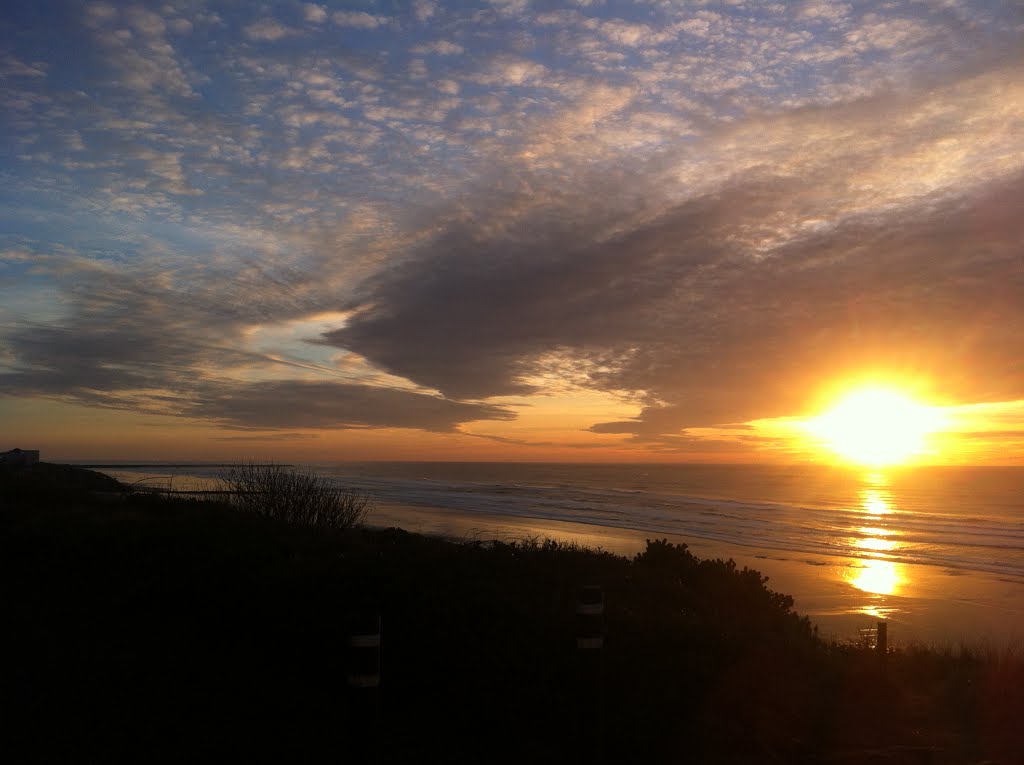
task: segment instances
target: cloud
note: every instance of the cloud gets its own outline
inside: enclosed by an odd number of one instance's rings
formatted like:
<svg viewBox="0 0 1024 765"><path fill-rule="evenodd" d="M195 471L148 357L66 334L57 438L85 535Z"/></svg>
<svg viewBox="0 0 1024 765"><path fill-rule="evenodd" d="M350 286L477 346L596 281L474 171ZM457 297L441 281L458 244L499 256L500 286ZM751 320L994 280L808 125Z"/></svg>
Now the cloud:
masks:
<svg viewBox="0 0 1024 765"><path fill-rule="evenodd" d="M599 27L601 33L614 43L625 46L632 47L659 42L665 39L661 34L656 34L648 25L629 23L618 18L601 23Z"/></svg>
<svg viewBox="0 0 1024 765"><path fill-rule="evenodd" d="M414 14L419 22L426 22L437 13L437 3L430 0L415 0L413 4Z"/></svg>
<svg viewBox="0 0 1024 765"><path fill-rule="evenodd" d="M440 40L434 42L415 46L411 49L413 53L420 55L429 54L434 54L444 56L461 55L464 51L463 46L453 42L445 40Z"/></svg>
<svg viewBox="0 0 1024 765"><path fill-rule="evenodd" d="M217 436L211 440L227 442L269 442L292 441L300 441L315 440L321 436L317 433L310 433L306 432L294 433L275 431L270 433L247 435Z"/></svg>
<svg viewBox="0 0 1024 765"><path fill-rule="evenodd" d="M167 25L170 30L176 34L181 35L190 34L194 29L194 25L188 19L180 18L175 18L168 21Z"/></svg>
<svg viewBox="0 0 1024 765"><path fill-rule="evenodd" d="M502 16L511 17L522 17L530 10L531 0L488 0L489 4L497 10Z"/></svg>
<svg viewBox="0 0 1024 765"><path fill-rule="evenodd" d="M422 256L379 283L368 298L373 307L356 314L348 326L328 335L329 341L363 354L374 364L459 398L526 393L524 379L547 350L568 349L583 361L597 361L609 371L591 376L590 384L599 389L645 391L651 402L636 422L598 425L594 432L650 435L801 411L815 378L874 368L892 373L940 378L946 392L966 400L1005 400L1024 396L1024 389L1007 352L1024 321L1016 302L1024 281L1006 273L1024 226L1011 210L1024 196L1024 178L1019 178L969 206L951 202L909 224L886 219L856 224L790 244L769 258L754 261L728 244L729 221L737 209L758 207L794 192L795 184L772 181L689 202L604 241L580 241L579 219L553 215L546 225L535 219L503 231L499 242L469 224L445 231ZM978 240L978 216L984 217L986 233ZM987 256L977 256L982 239Z"/></svg>
<svg viewBox="0 0 1024 765"><path fill-rule="evenodd" d="M814 380L874 366L938 379L948 395L978 401L1022 395L1013 339L1020 326L1019 226L1011 210L1021 199L1024 87L1020 82L1020 16L1012 4L845 4L576 3L571 11L528 2L411 3L400 17L306 2L273 11L213 0L201 6L86 3L66 19L28 8L0 59L1 127L12 148L2 160L6 230L0 237L4 289L45 299L5 302L0 337L0 386L7 391L256 426L272 422L271 393L293 402L301 422L353 427L423 427L447 431L470 418L505 418L488 397L533 394L564 383L641 403L637 418L595 415L592 431L685 450L699 427L799 411ZM255 353L247 344L255 332L333 310L343 316L317 344L298 337ZM364 389L383 385L401 388L379 400ZM314 392L335 403L301 403ZM74 62L52 54L75 49Z"/></svg>
<svg viewBox="0 0 1024 765"><path fill-rule="evenodd" d="M117 9L111 4L104 2L93 2L86 4L84 10L84 17L87 24L94 26L109 22L117 17Z"/></svg>
<svg viewBox="0 0 1024 765"><path fill-rule="evenodd" d="M36 62L31 64L27 64L12 55L8 54L0 57L0 77L4 78L13 77L21 77L42 78L46 76L46 71L47 67L45 62Z"/></svg>
<svg viewBox="0 0 1024 765"><path fill-rule="evenodd" d="M543 82L548 72L547 68L541 64L521 57L505 54L494 57L487 69L472 76L471 79L483 85L510 86L521 86Z"/></svg>
<svg viewBox="0 0 1024 765"><path fill-rule="evenodd" d="M126 8L124 14L127 21L132 28L136 32L145 37L154 38L162 37L166 30L165 20L158 14L143 8L133 6Z"/></svg>
<svg viewBox="0 0 1024 765"><path fill-rule="evenodd" d="M862 102L844 111L813 110L726 129L654 169L641 166L611 178L573 167L574 193L532 177L523 192L479 196L402 263L372 280L365 301L345 305L355 313L347 326L327 335L328 342L356 351L384 369L456 397L478 398L527 392L544 355L557 350L606 371L590 374L589 385L606 391L640 391L649 403L636 422L597 425L595 432L652 435L801 411L816 380L866 370L941 380L945 393L967 400L1006 400L1024 396L1024 385L1006 351L1024 319L1014 297L1024 285L1009 265L1024 229L1012 210L1024 197L1024 158L1015 153L1003 111L1024 108L1024 100L1011 86L1005 69L908 99ZM970 140L946 115L974 112ZM598 200L581 192L588 187L610 190ZM673 182L683 198L670 203ZM717 170L719 149L730 158ZM998 91L1007 96L999 103L987 96Z"/></svg>
<svg viewBox="0 0 1024 765"><path fill-rule="evenodd" d="M850 4L833 0L808 0L798 8L798 15L804 18L826 21L833 23L844 20L850 15L852 8Z"/></svg>
<svg viewBox="0 0 1024 765"><path fill-rule="evenodd" d="M326 7L312 3L303 3L302 7L304 20L311 23L318 24L323 23L327 18L327 12Z"/></svg>
<svg viewBox="0 0 1024 765"><path fill-rule="evenodd" d="M287 37L297 35L297 31L286 26L271 18L266 18L244 26L244 33L247 38L254 41L276 41Z"/></svg>
<svg viewBox="0 0 1024 765"><path fill-rule="evenodd" d="M376 29L386 24L391 20L387 17L374 15L359 11L337 11L332 14L331 18L334 23L339 26L359 29L370 30Z"/></svg>
<svg viewBox="0 0 1024 765"><path fill-rule="evenodd" d="M25 325L6 335L5 346L11 357L6 371L0 370L0 391L9 395L54 397L103 407L124 408L214 421L242 428L270 429L309 428L412 428L452 433L460 423L478 420L508 420L514 416L509 410L492 404L455 401L406 388L389 387L370 378L364 383L321 378L338 372L327 367L291 362L245 351L236 339L245 328L244 303L263 296L268 299L283 285L270 283L264 291L242 289L236 302L221 283L194 295L180 292L179 276L164 272L132 276L76 258L64 262L37 255L35 262L47 268L60 268L74 286L75 299L66 318L44 326ZM291 377L253 381L244 377L245 370L266 370L268 364L290 367ZM313 378L294 378L295 370L306 370ZM14 253L11 263L26 262L21 254ZM206 281L217 277L207 272Z"/></svg>
<svg viewBox="0 0 1024 765"><path fill-rule="evenodd" d="M191 82L202 79L198 73L191 72L174 47L166 38L167 26L162 16L141 8L129 7L123 13L123 20L131 29L116 26L118 15L116 9L103 5L86 7L86 22L92 29L98 53L115 77L116 85L146 96L165 94L174 96L195 97Z"/></svg>
<svg viewBox="0 0 1024 765"><path fill-rule="evenodd" d="M435 86L439 91L448 95L455 95L459 94L461 87L458 82L448 79L444 79L436 81Z"/></svg>
<svg viewBox="0 0 1024 765"><path fill-rule="evenodd" d="M515 416L507 410L493 405L458 402L403 390L320 381L274 381L247 385L234 385L209 392L192 406L194 414L238 427L280 429L295 428L412 428L437 432L454 432L459 423L478 420L508 420Z"/></svg>

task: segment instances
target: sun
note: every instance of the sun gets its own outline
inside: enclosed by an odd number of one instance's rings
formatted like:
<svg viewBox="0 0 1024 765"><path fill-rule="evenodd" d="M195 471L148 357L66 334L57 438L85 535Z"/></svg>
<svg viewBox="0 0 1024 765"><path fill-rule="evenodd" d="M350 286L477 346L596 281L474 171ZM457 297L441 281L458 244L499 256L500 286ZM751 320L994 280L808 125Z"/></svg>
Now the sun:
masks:
<svg viewBox="0 0 1024 765"><path fill-rule="evenodd" d="M867 466L880 467L902 464L926 450L926 436L942 428L942 418L936 408L917 402L899 391L887 388L873 387L858 389L847 394L830 409L807 423L807 429L843 460Z"/></svg>

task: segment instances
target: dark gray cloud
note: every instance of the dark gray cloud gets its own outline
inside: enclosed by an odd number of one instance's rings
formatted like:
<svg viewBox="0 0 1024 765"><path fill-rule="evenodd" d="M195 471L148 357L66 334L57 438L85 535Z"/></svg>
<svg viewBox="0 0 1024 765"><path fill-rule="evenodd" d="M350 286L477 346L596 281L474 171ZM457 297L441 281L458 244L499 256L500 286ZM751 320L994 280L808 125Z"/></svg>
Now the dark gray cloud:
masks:
<svg viewBox="0 0 1024 765"><path fill-rule="evenodd" d="M62 316L47 323L21 323L5 335L5 346L14 363L0 375L0 391L16 395L68 396L83 401L126 405L122 397L132 392L145 393L151 404L187 397L201 378L196 370L205 365L227 366L246 362L248 354L223 345L223 339L237 330L238 321L227 294L202 296L203 289L187 289L188 276L158 269L123 270L111 263L97 263L74 257L40 254L34 258L36 270L52 279L63 288Z"/></svg>
<svg viewBox="0 0 1024 765"><path fill-rule="evenodd" d="M511 419L515 416L507 410L494 405L459 402L405 390L323 381L283 380L215 387L202 393L189 407L195 415L237 427L254 428L411 428L439 432L454 432L460 423L475 420L496 420Z"/></svg>
<svg viewBox="0 0 1024 765"><path fill-rule="evenodd" d="M535 358L543 353L565 349L598 357L605 351L626 352L631 344L657 342L664 336L659 325L662 315L705 267L718 267L728 260L713 219L718 206L714 199L698 199L597 243L593 233L604 228L607 221L595 220L578 209L543 210L511 226L492 226L486 208L480 216L445 230L405 264L384 273L368 283L369 293L347 326L326 336L326 341L354 350L384 368L457 397L479 397L524 392L530 388L521 378L536 370ZM493 214L500 217L502 205L529 203L529 198L494 200ZM614 215L628 225L629 215L605 208L598 215Z"/></svg>
<svg viewBox="0 0 1024 765"><path fill-rule="evenodd" d="M234 367L283 368L288 372L340 376L337 370L246 351L239 339L247 321L301 314L305 307L291 305L285 281L238 272L225 282L206 274L207 283L184 289L189 279L164 273L132 274L83 262L40 257L40 268L62 272L70 297L65 318L46 324L18 326L5 336L5 351L15 361L9 370L0 372L0 394L59 398L102 407L123 408L209 420L244 429L337 428L373 428L398 427L450 433L466 421L511 419L513 413L494 405L453 401L419 392L339 380L280 379L263 381L229 379L224 373Z"/></svg>
<svg viewBox="0 0 1024 765"><path fill-rule="evenodd" d="M732 243L737 233L800 191L800 181L770 178L690 201L638 225L622 215L622 232L597 243L587 235L588 225L567 210L503 227L488 227L480 220L443 231L414 258L378 279L366 299L369 307L327 340L358 352L388 370L455 396L483 397L516 391L544 353L567 348L579 359L613 366L590 377L594 387L644 392L651 403L636 422L597 424L594 432L650 435L802 411L813 380L852 370L941 379L939 392L961 401L1008 400L1024 396L1017 337L1024 328L1024 273L1019 264L1024 236L1024 177L1019 176L970 195L938 200L906 219L905 212L857 219L821 233L801 237L760 260ZM498 238L481 233L498 228Z"/></svg>
<svg viewBox="0 0 1024 765"><path fill-rule="evenodd" d="M260 433L248 435L215 436L211 440L226 442L270 442L277 443L283 441L306 441L319 439L321 434L305 432L293 433L279 431L275 431L270 433Z"/></svg>

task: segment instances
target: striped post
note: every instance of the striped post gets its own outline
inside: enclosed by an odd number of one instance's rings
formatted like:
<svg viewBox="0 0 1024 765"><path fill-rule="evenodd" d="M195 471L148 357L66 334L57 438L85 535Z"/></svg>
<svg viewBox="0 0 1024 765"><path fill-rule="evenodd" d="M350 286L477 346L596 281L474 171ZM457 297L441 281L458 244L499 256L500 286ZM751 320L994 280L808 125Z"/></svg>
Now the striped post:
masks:
<svg viewBox="0 0 1024 765"><path fill-rule="evenodd" d="M381 616L377 610L366 610L355 614L351 624L348 645L347 678L349 689L347 705L348 724L352 726L352 732L357 734L353 740L355 751L368 756L371 762L376 762L379 757L381 714L380 686Z"/></svg>
<svg viewBox="0 0 1024 765"><path fill-rule="evenodd" d="M576 606L577 640L577 647L581 649L602 649L604 645L604 615L605 607L603 590L599 586L593 585L579 587Z"/></svg>
<svg viewBox="0 0 1024 765"><path fill-rule="evenodd" d="M578 689L580 694L579 705L580 723L593 733L585 737L580 754L587 761L600 765L604 762L604 751L601 732L604 728L604 671L605 597L601 587L593 585L579 587L576 604L576 628L579 663Z"/></svg>
<svg viewBox="0 0 1024 765"><path fill-rule="evenodd" d="M361 617L355 624L349 639L350 655L348 678L348 683L351 688L379 689L380 678L381 616L376 613Z"/></svg>

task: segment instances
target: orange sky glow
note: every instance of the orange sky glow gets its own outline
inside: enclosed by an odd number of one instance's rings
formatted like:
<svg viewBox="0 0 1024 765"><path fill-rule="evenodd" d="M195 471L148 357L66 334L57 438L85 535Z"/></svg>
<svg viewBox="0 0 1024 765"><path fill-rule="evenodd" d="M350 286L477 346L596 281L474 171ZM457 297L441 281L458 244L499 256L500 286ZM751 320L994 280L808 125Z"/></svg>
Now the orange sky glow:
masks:
<svg viewBox="0 0 1024 765"><path fill-rule="evenodd" d="M859 462L838 454L806 427L822 412L755 420L730 426L692 429L685 453L677 449L656 450L620 436L593 434L586 429L596 416L615 410L625 417L639 410L622 405L617 408L598 397L585 394L576 397L540 397L520 406L518 419L497 425L470 422L458 433L427 433L395 428L274 431L242 431L166 416L89 408L67 403L0 400L8 441L30 448L41 448L48 457L81 460L172 460L227 461L265 459L313 462L337 460L627 462L819 463L860 466ZM1024 401L995 404L934 406L942 419L942 428L925 436L922 449L897 462L909 465L1024 465Z"/></svg>
<svg viewBox="0 0 1024 765"><path fill-rule="evenodd" d="M45 458L140 460L427 460L913 464L1024 464L1024 275L1020 252L1024 235L1024 18L1016 2L885 2L701 3L372 2L356 14L313 4L79 2L56 9L27 3L0 33L1 132L6 150L0 154L0 448L41 449Z"/></svg>

